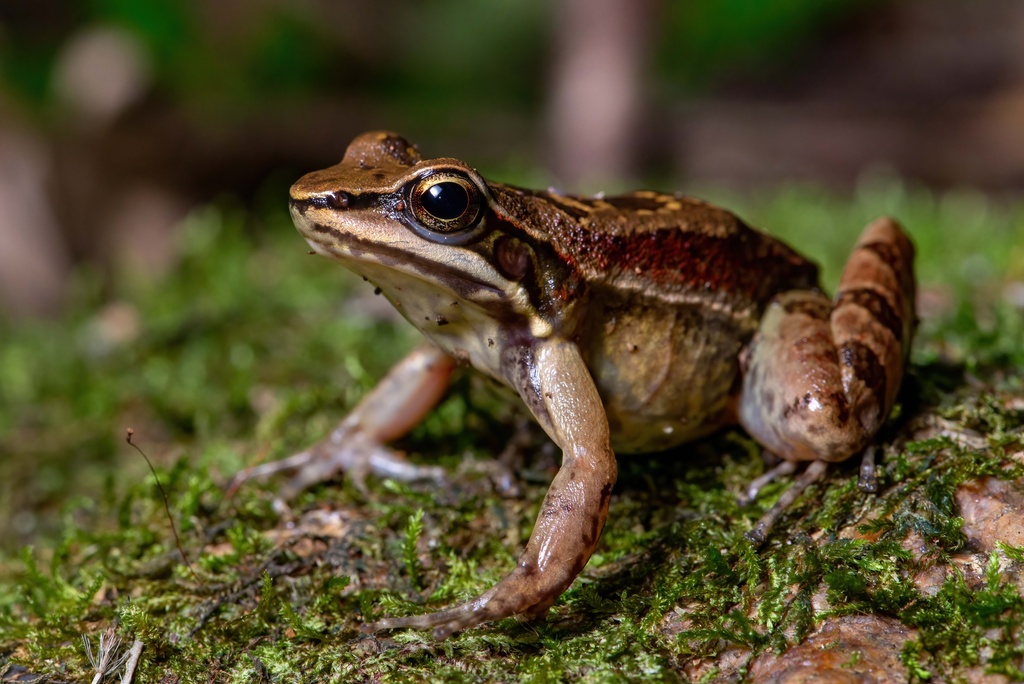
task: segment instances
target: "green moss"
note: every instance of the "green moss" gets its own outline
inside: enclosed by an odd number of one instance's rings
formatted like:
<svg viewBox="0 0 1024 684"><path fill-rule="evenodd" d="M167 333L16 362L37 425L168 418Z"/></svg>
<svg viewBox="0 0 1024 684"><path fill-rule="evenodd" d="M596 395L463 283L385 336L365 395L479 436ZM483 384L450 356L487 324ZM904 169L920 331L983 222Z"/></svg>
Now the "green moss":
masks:
<svg viewBox="0 0 1024 684"><path fill-rule="evenodd" d="M1006 581L1000 568L999 555L992 553L986 575L986 585L980 589L968 587L960 574L953 574L934 597L918 597L899 615L904 623L919 630L918 638L908 643L904 650L904 661L912 657L921 677L923 672L934 672L948 679L960 667L980 663L982 650L989 650L987 671L1004 674L1015 680L1024 679L1024 672L1021 668L1024 646L1017 635L1024 615L1024 605L1019 588Z"/></svg>
<svg viewBox="0 0 1024 684"><path fill-rule="evenodd" d="M122 345L98 333L103 302L85 275L78 305L60 322L19 326L0 322L0 426L0 526L0 670L9 663L67 680L92 678L82 639L115 625L124 642L144 641L141 677L154 681L173 672L184 681L228 680L551 681L685 680L690 664L712 664L700 676L711 679L717 656L741 646L749 649L744 662L799 641L829 616L872 614L894 618L917 631L900 654L909 674L918 679L960 677L984 655L988 670L1022 679L1021 593L1006 573L1024 563L1024 551L1004 544L989 558L983 588L952 571L932 594L920 591L916 575L963 552L967 541L955 496L958 485L985 475L1011 481L1024 475L1021 464L1007 457L1021 448L1024 388L1021 311L958 282L949 315L922 323L913 370L879 456L880 494L867 495L855 488L855 463L837 465L785 514L763 549L753 549L742 536L787 484L770 484L754 504L740 507L735 496L764 467L756 443L734 430L669 454L622 459L608 525L592 562L542 623L506 620L435 643L422 633L400 632L368 638L358 627L380 616L426 612L478 595L510 569L531 528L558 458L535 430L518 471L521 496L500 495L481 463L503 449L522 414L506 396L475 376L462 374L444 404L398 446L418 461L440 463L456 475L446 488L371 480L365 496L346 481L319 485L293 502L291 527L274 510L275 481L246 484L228 499L222 485L244 465L287 455L323 435L415 337L404 328L344 302L344 293L369 291L324 260L307 257L283 215L260 216L273 238L252 231L250 215L222 205L196 213L184 229L184 258L175 274L157 284L133 284L113 294L138 317L139 336ZM924 287L956 268L938 247L948 238L999 274L1021 274L1019 207L986 207L987 243L963 230L965 200L932 197L897 185L867 189L851 203L793 190L746 212L756 224L780 226L809 253L822 235L830 278L866 214L885 210L902 216L918 238ZM195 577L180 558L156 481L121 438L127 426L154 463Z"/></svg>

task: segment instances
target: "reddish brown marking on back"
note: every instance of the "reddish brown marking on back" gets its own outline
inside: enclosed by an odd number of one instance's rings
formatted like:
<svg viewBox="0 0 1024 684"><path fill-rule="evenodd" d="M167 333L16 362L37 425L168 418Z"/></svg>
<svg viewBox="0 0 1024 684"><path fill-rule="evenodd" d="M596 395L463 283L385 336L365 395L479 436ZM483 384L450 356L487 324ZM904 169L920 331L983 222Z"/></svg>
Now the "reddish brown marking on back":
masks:
<svg viewBox="0 0 1024 684"><path fill-rule="evenodd" d="M766 302L781 289L815 287L817 282L817 268L779 241L744 230L721 236L695 230L664 228L645 233L621 234L577 229L571 244L577 258L585 259L602 270L641 271L645 277L658 283L744 295L758 302Z"/></svg>
<svg viewBox="0 0 1024 684"><path fill-rule="evenodd" d="M493 184L491 190L512 221L500 219L507 227L513 226L533 245L549 242L563 262L588 278L602 279L622 276L640 278L658 285L721 292L745 297L763 305L780 290L817 288L817 267L778 240L752 229L731 213L696 200L666 196L662 199L632 195L599 199L562 195Z"/></svg>

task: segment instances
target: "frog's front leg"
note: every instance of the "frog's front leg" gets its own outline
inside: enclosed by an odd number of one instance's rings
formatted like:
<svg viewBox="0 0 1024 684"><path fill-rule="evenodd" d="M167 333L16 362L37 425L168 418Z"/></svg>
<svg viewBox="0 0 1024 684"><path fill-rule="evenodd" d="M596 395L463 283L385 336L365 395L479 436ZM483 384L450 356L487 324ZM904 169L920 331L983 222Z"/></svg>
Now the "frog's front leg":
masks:
<svg viewBox="0 0 1024 684"><path fill-rule="evenodd" d="M434 638L442 639L454 632L512 615L541 616L570 585L590 559L605 522L613 484L617 475L617 465L610 445L608 421L599 394L578 350L572 343L548 339L531 348L519 348L506 358L507 375L545 431L563 451L563 460L543 502L533 532L514 570L494 587L473 600L440 612L417 616L384 619L363 627L368 632L398 628L433 629Z"/></svg>
<svg viewBox="0 0 1024 684"><path fill-rule="evenodd" d="M286 471L295 471L294 475L280 490L282 498L287 499L309 486L328 479L340 472L346 472L361 489L367 473L408 481L424 479L443 480L443 470L438 467L415 466L386 446L385 442L402 436L421 421L443 396L456 361L433 345L423 345L416 348L393 367L388 373L323 440L288 458L247 468L235 476L228 488L229 494L247 480Z"/></svg>
<svg viewBox="0 0 1024 684"><path fill-rule="evenodd" d="M756 542L762 541L776 519L803 488L825 473L825 462L843 461L866 447L888 415L896 397L903 375L914 325L913 245L897 223L884 217L866 227L846 264L834 302L817 292L793 291L780 295L769 305L758 331L745 352L739 413L741 425L764 446L785 460L814 462L748 536Z"/></svg>

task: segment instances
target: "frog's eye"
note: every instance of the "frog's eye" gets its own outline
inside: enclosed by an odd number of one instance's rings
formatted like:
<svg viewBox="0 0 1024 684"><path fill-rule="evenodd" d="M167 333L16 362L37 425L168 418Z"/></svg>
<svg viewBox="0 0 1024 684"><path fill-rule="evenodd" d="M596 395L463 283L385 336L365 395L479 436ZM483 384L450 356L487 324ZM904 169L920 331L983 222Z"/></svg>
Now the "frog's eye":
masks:
<svg viewBox="0 0 1024 684"><path fill-rule="evenodd" d="M436 173L422 178L413 186L410 198L411 209L416 220L424 227L431 231L445 235L460 232L474 225L480 215L481 193L471 180L463 176L450 173Z"/></svg>

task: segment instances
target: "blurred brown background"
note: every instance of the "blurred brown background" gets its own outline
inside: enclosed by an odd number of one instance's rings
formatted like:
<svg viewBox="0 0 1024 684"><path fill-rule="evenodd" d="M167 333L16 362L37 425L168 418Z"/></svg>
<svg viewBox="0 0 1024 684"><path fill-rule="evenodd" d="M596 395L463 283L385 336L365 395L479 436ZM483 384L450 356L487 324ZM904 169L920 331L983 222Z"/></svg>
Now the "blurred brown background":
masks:
<svg viewBox="0 0 1024 684"><path fill-rule="evenodd" d="M637 183L684 189L691 182L744 190L767 185L810 183L850 190L866 173L890 172L937 187L967 186L998 193L1017 193L1024 185L1024 3L1017 0L792 0L764 4L740 0L481 0L470 2L219 0L3 0L0 4L0 310L17 317L50 315L62 310L82 268L98 274L98 282L157 275L175 264L174 228L196 204L230 194L257 208L283 203L287 186L299 173L337 161L351 137L370 128L398 129L429 155L462 156L495 177L583 191L623 189Z"/></svg>

